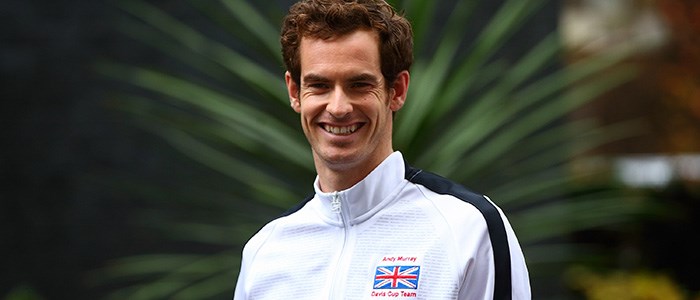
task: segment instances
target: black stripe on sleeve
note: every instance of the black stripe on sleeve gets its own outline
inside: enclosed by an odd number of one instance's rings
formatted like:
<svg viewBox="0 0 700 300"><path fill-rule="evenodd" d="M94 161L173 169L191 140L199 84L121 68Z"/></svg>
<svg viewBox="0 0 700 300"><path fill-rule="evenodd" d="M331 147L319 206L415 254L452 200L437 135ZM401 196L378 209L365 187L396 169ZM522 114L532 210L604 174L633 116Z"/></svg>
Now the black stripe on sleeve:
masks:
<svg viewBox="0 0 700 300"><path fill-rule="evenodd" d="M493 299L512 299L512 293L510 251L505 226L500 214L494 205L484 196L473 192L460 185L433 173L427 172L411 167L407 165L405 178L412 183L419 184L439 194L444 194L451 195L472 205L478 209L484 217L487 224L489 235L493 250L495 270L495 278L494 295Z"/></svg>

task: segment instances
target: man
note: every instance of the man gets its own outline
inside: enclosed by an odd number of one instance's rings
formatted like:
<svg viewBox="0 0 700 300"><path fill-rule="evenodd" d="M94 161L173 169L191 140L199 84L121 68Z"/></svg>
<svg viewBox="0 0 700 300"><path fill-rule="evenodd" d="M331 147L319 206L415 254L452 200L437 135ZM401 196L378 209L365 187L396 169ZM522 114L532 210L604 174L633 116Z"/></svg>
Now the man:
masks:
<svg viewBox="0 0 700 300"><path fill-rule="evenodd" d="M392 145L393 114L402 107L406 99L410 78L409 69L412 63L412 33L409 22L382 0L303 0L293 5L284 21L281 39L283 56L287 69L285 76L291 107L300 114L302 128L310 144L317 174L314 184L315 194L293 209L265 226L246 244L234 299L530 299L528 274L520 246L505 216L490 200L438 176L407 166L400 152L394 152Z"/></svg>

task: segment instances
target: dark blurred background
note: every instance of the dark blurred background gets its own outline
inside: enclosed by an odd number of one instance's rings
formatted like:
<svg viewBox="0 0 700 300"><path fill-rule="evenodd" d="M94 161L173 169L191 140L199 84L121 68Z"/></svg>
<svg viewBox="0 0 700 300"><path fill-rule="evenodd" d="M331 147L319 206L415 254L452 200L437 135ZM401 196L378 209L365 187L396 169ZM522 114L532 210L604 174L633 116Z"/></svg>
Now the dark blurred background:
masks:
<svg viewBox="0 0 700 300"><path fill-rule="evenodd" d="M114 177L135 175L167 179L173 166L167 147L134 126L126 115L109 108L110 83L95 75L93 69L95 62L102 59L123 58L134 62L160 59L152 53L134 51L133 44L114 30L115 9L111 1L102 0L88 1L69 0L49 1L32 1L11 0L0 3L1 26L0 55L1 88L0 131L0 253L2 260L0 271L0 298L14 288L25 285L48 299L99 299L99 289L88 288L89 271L101 266L107 260L152 247L148 237L127 226L126 217L141 201L113 186Z"/></svg>

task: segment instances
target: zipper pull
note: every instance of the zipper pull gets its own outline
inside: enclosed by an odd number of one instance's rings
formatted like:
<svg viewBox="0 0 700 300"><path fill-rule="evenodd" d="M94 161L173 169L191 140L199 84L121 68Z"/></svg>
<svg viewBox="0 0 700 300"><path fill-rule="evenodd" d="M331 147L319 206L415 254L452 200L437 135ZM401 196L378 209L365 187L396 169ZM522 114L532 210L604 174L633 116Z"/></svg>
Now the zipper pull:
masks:
<svg viewBox="0 0 700 300"><path fill-rule="evenodd" d="M333 193L333 198L331 202L331 211L338 213L340 213L341 207L341 202L338 194L338 190Z"/></svg>

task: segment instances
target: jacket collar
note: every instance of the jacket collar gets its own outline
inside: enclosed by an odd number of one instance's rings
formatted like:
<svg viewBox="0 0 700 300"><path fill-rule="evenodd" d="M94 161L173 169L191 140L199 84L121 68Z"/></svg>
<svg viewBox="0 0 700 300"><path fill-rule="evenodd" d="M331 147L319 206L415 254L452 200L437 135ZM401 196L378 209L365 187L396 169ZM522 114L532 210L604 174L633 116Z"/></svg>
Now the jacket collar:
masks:
<svg viewBox="0 0 700 300"><path fill-rule="evenodd" d="M406 169L403 157L400 152L396 151L389 155L386 159L361 181L348 189L336 192L325 193L320 190L318 175L314 183L314 188L318 202L313 206L331 223L342 225L344 220L351 225L353 225L363 222L394 200L399 192L407 182L404 179ZM340 201L341 208L339 212L333 211L332 202L336 195Z"/></svg>

